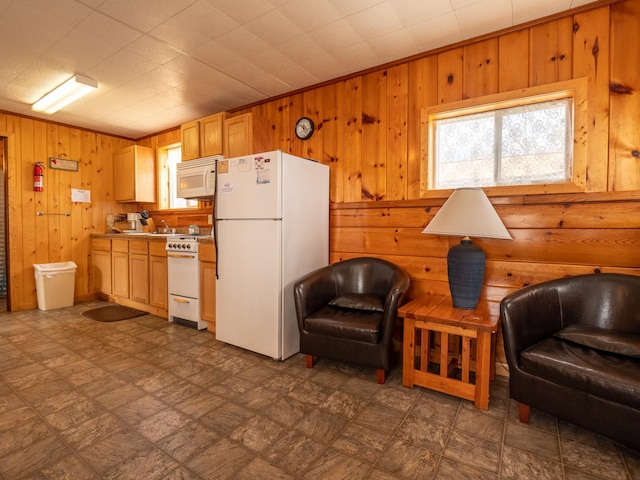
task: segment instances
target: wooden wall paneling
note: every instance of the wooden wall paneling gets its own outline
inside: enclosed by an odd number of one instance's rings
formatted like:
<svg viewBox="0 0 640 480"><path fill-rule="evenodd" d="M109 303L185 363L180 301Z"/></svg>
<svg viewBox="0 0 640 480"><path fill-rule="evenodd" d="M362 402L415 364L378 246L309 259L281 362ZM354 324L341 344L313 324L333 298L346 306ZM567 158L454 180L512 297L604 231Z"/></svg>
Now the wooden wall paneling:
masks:
<svg viewBox="0 0 640 480"><path fill-rule="evenodd" d="M52 169L48 165L48 157L58 157L67 156L64 144L65 140L64 135L60 140L58 137L61 127L55 124L47 124L47 152L45 158L45 170L50 180L45 184L43 193L47 200L47 209L43 211L45 220L47 227L48 256L49 262L61 262L62 244L60 236L60 229L63 217L59 216L61 204L60 197L61 181L63 177L61 170Z"/></svg>
<svg viewBox="0 0 640 480"><path fill-rule="evenodd" d="M39 258L46 258L47 240L48 230L44 217L36 217L36 212L39 208L46 207L47 203L41 205L40 202L45 194L33 191L33 164L40 152L34 149L34 121L26 118L19 118L16 126L20 131L19 141L21 162L19 166L21 183L17 194L14 198L20 202L17 208L19 213L22 217L19 221L21 229L21 236L16 239L18 243L16 251L10 253L17 254L15 269L19 277L17 305L22 308L29 303L28 299L35 294L35 281L33 263L40 263ZM44 189L51 180L46 178L48 172L45 165Z"/></svg>
<svg viewBox="0 0 640 480"><path fill-rule="evenodd" d="M463 47L463 98L472 98L485 95L493 94L498 92L499 54L499 45L497 37L486 40L470 44Z"/></svg>
<svg viewBox="0 0 640 480"><path fill-rule="evenodd" d="M422 254L426 256L446 257L449 247L445 238L434 235L422 234L422 228L384 228L374 227L352 228L339 228L331 227L330 234L331 251L338 252L344 252L359 253L363 255L371 254L378 255L417 255Z"/></svg>
<svg viewBox="0 0 640 480"><path fill-rule="evenodd" d="M463 48L455 48L438 54L437 59L438 66L437 83L437 96L439 105L463 99L463 74L464 70L463 61Z"/></svg>
<svg viewBox="0 0 640 480"><path fill-rule="evenodd" d="M503 92L526 88L529 86L529 39L530 35L528 30L521 30L500 36L498 39L498 91Z"/></svg>
<svg viewBox="0 0 640 480"><path fill-rule="evenodd" d="M638 26L640 15L640 1L634 0L616 4L611 7L612 28L610 45L611 49L611 73L609 90L610 94L610 122L608 135L609 145L609 164L608 191L640 190L640 30Z"/></svg>
<svg viewBox="0 0 640 480"><path fill-rule="evenodd" d="M343 185L344 191L342 196L345 202L362 201L362 114L363 110L362 87L362 77L355 77L344 81L344 151L343 155L344 159L344 180Z"/></svg>
<svg viewBox="0 0 640 480"><path fill-rule="evenodd" d="M5 129L7 141L7 184L8 236L9 240L8 251L8 276L9 284L8 292L9 296L8 303L12 311L20 310L22 306L20 302L20 292L23 287L22 282L24 274L21 263L24 238L22 217L29 213L29 206L24 212L22 208L23 176L22 157L20 129L16 125L16 117L3 115L6 121ZM32 212L35 216L35 208Z"/></svg>
<svg viewBox="0 0 640 480"><path fill-rule="evenodd" d="M387 115L386 156L386 199L391 200L402 200L408 198L407 187L408 166L407 161L407 154L408 88L408 65L404 63L387 69Z"/></svg>
<svg viewBox="0 0 640 480"><path fill-rule="evenodd" d="M607 166L609 119L609 93L608 89L610 76L609 13L609 7L604 7L579 14L574 17L573 71L574 77L586 77L588 85L587 91L588 107L587 138L587 169L589 181L586 186L588 191L607 191L608 170Z"/></svg>
<svg viewBox="0 0 640 480"><path fill-rule="evenodd" d="M92 202L79 204L81 232L80 235L83 245L83 256L86 267L86 275L76 275L76 291L82 296L88 296L94 292L93 285L91 240L88 234L95 231L104 232L104 227L106 220L106 215L101 218L105 219L99 222L97 217L95 216L96 210L93 205L98 203L93 201ZM97 135L95 133L84 131L80 131L81 140L80 165L80 183L78 188L89 190L92 196L95 196L94 185L92 181L96 139ZM96 230L102 226L102 230Z"/></svg>
<svg viewBox="0 0 640 480"><path fill-rule="evenodd" d="M521 261L552 263L598 265L616 267L637 267L640 263L640 240L637 229L632 228L622 229L599 229L595 235L592 228L574 229L543 229L529 228L510 231L514 241L503 241L488 239L474 239L474 243L484 249L488 258L501 260L514 259Z"/></svg>
<svg viewBox="0 0 640 480"><path fill-rule="evenodd" d="M77 267L75 277L74 289L76 297L80 297L83 293L83 279L88 276L83 272L88 272L89 268L88 258L90 253L89 251L90 239L83 235L83 203L71 201L71 189L80 189L82 184L81 178L83 166L82 161L82 145L81 132L76 128L69 129L69 154L71 159L78 161L78 172L68 172L69 183L66 187L67 193L64 192L66 186L62 185L63 201L68 203L69 209L71 216L63 225L69 227L70 237L61 237L66 245L65 238L69 238L70 256L62 259L75 261Z"/></svg>
<svg viewBox="0 0 640 480"><path fill-rule="evenodd" d="M379 208L348 208L331 210L330 215L331 225L337 227L362 227L366 226L375 227L385 227L389 228L398 227L405 227L424 228L434 216L436 210L431 211L431 209L419 207L407 208L401 208L381 207Z"/></svg>
<svg viewBox="0 0 640 480"><path fill-rule="evenodd" d="M437 104L437 60L437 56L433 55L409 63L408 72L408 110L407 133L407 199L419 199L427 189L426 163L427 159L422 157L421 144L421 112L423 108Z"/></svg>
<svg viewBox="0 0 640 480"><path fill-rule="evenodd" d="M503 261L487 260L485 279L485 285L505 287L513 290L552 279L584 274L597 273L614 273L637 274L637 270L620 267L606 267L596 264L583 264L549 263L510 261Z"/></svg>
<svg viewBox="0 0 640 480"><path fill-rule="evenodd" d="M321 123L317 127L322 136L323 143L322 162L330 166L330 202L344 202L344 182L345 178L344 167L344 123L344 82L336 82L336 83L322 87L322 116Z"/></svg>
<svg viewBox="0 0 640 480"><path fill-rule="evenodd" d="M361 160L362 182L362 199L367 200L379 200L386 199L386 183L387 157L386 143L387 125L387 70L362 75L362 156Z"/></svg>
<svg viewBox="0 0 640 480"><path fill-rule="evenodd" d="M315 128L314 133L311 138L305 141L300 141L302 144L302 155L303 157L321 161L323 157L323 145L324 137L322 129L322 119L321 114L323 107L323 90L319 88L315 88L305 92L304 97L304 116L311 118L314 123ZM299 116L293 120L292 132ZM297 138L293 132L291 136Z"/></svg>
<svg viewBox="0 0 640 480"><path fill-rule="evenodd" d="M289 96L276 101L274 106L276 107L274 120L275 132L274 130L276 145L284 151L297 155L301 155L302 151L302 145L293 132L293 127L296 121L302 114L304 110L304 101L303 94L300 93L295 95Z"/></svg>
<svg viewBox="0 0 640 480"><path fill-rule="evenodd" d="M571 17L567 17L531 27L530 32L530 43L529 47L530 63L529 73L530 75L529 86L539 85L572 79L572 53L573 21Z"/></svg>

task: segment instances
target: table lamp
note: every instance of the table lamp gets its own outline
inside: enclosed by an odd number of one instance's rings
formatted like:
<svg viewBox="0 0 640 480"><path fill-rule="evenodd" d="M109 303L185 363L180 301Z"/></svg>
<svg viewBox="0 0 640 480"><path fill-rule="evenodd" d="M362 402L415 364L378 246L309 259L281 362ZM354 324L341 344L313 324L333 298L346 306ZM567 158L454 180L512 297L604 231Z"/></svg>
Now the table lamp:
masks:
<svg viewBox="0 0 640 480"><path fill-rule="evenodd" d="M476 309L483 285L486 260L486 254L481 248L473 244L470 237L479 237L503 239L513 239L509 233L483 190L479 188L458 188L452 193L422 233L464 237L459 245L454 246L448 251L447 260L449 285L454 308Z"/></svg>

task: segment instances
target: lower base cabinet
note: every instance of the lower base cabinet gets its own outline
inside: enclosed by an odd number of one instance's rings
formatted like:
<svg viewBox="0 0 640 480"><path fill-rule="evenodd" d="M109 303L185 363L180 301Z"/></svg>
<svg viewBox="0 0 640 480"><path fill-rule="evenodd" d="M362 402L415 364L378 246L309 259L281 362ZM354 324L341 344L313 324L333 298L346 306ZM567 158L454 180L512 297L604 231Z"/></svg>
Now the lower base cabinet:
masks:
<svg viewBox="0 0 640 480"><path fill-rule="evenodd" d="M207 244L201 243L199 247L200 278L201 318L208 322L208 330L215 333L215 302L216 274L215 249L212 244Z"/></svg>
<svg viewBox="0 0 640 480"><path fill-rule="evenodd" d="M168 272L166 251L164 242L158 242L150 241L149 244L149 302L152 306L166 310L168 309Z"/></svg>

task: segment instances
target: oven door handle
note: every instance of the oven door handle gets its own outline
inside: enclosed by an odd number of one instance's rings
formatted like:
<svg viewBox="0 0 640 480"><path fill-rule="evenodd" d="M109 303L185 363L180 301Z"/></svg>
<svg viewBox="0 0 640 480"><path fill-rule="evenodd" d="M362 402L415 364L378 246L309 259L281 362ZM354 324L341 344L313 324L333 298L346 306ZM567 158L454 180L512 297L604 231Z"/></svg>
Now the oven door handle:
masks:
<svg viewBox="0 0 640 480"><path fill-rule="evenodd" d="M175 298L174 296L173 300L174 302L181 303L190 303L190 301L185 299L179 298Z"/></svg>
<svg viewBox="0 0 640 480"><path fill-rule="evenodd" d="M197 256L193 255L189 255L175 254L169 253L168 252L167 257L175 258L192 259L193 259Z"/></svg>

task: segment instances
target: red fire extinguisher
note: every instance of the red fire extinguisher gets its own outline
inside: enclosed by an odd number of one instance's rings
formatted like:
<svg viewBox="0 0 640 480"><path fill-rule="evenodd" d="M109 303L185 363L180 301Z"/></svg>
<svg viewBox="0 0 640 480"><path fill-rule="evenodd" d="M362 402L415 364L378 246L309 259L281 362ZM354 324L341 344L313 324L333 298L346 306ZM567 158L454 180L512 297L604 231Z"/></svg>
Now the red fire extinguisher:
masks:
<svg viewBox="0 0 640 480"><path fill-rule="evenodd" d="M33 179L33 188L35 192L43 192L43 178L44 168L42 163L38 162L34 164Z"/></svg>

